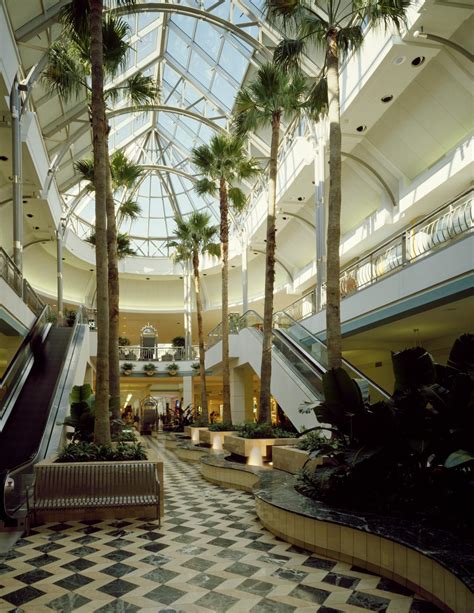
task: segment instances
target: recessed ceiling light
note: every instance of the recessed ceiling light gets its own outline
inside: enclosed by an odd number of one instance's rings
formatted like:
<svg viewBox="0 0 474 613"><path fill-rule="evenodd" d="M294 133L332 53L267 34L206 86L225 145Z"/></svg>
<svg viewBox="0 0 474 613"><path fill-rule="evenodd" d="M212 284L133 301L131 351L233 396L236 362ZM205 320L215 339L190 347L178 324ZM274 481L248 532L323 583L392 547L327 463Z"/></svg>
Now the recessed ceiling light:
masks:
<svg viewBox="0 0 474 613"><path fill-rule="evenodd" d="M287 217L285 216L281 218L284 220L287 220Z"/></svg>
<svg viewBox="0 0 474 613"><path fill-rule="evenodd" d="M367 130L367 126L365 125L360 125L356 128L356 132L357 131L361 133L366 131Z"/></svg>
<svg viewBox="0 0 474 613"><path fill-rule="evenodd" d="M207 276L207 273L203 273L203 276Z"/></svg>
<svg viewBox="0 0 474 613"><path fill-rule="evenodd" d="M231 265L231 268L235 268L236 266L235 265Z"/></svg>
<svg viewBox="0 0 474 613"><path fill-rule="evenodd" d="M301 202L302 201L304 200L304 197L301 196L296 199Z"/></svg>
<svg viewBox="0 0 474 613"><path fill-rule="evenodd" d="M393 95L386 95L382 97L381 100L384 103L388 103L393 99Z"/></svg>
<svg viewBox="0 0 474 613"><path fill-rule="evenodd" d="M27 203L27 200L23 199L25 200L22 200L22 203L25 204Z"/></svg>
<svg viewBox="0 0 474 613"><path fill-rule="evenodd" d="M146 280L150 280L150 277L146 277Z"/></svg>
<svg viewBox="0 0 474 613"><path fill-rule="evenodd" d="M8 157L4 155L0 155L0 161L8 161Z"/></svg>
<svg viewBox="0 0 474 613"><path fill-rule="evenodd" d="M64 257L61 259L64 261L67 259Z"/></svg>
<svg viewBox="0 0 474 613"><path fill-rule="evenodd" d="M400 65L404 63L406 59L406 57L404 56L398 56L392 60L392 63L395 65Z"/></svg>
<svg viewBox="0 0 474 613"><path fill-rule="evenodd" d="M38 230L41 228L38 226L34 226L33 230L34 228L34 230Z"/></svg>
<svg viewBox="0 0 474 613"><path fill-rule="evenodd" d="M419 56L415 58L411 61L412 66L417 67L421 66L425 61L425 56Z"/></svg>
<svg viewBox="0 0 474 613"><path fill-rule="evenodd" d="M183 279L183 276L179 276L179 279Z"/></svg>
<svg viewBox="0 0 474 613"><path fill-rule="evenodd" d="M93 272L95 270L93 269L89 269L90 272Z"/></svg>
<svg viewBox="0 0 474 613"><path fill-rule="evenodd" d="M26 215L28 218L33 218L33 214L29 213Z"/></svg>

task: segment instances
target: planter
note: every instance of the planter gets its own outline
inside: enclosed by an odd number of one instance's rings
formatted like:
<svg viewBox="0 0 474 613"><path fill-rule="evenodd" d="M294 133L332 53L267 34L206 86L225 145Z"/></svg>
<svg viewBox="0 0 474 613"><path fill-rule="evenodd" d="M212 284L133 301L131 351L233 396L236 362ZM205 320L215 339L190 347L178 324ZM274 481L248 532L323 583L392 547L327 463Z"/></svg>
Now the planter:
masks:
<svg viewBox="0 0 474 613"><path fill-rule="evenodd" d="M235 436L237 432L233 431L217 431L203 430L199 432L199 442L208 444L214 450L223 451L224 436Z"/></svg>
<svg viewBox="0 0 474 613"><path fill-rule="evenodd" d="M38 523L70 521L78 521L90 519L116 519L130 517L141 517L154 518L155 512L152 507L146 506L136 505L120 507L120 506L79 509L72 508L64 510L58 510L38 511L37 516ZM160 483L160 504L159 513L162 518L164 514L164 493L163 470L163 462L156 452L146 446L146 451L148 456L147 460L119 462L123 465L132 464L153 464L158 474ZM35 472L40 471L45 472L48 468L57 466L56 460L57 454L38 463L35 467ZM116 466L118 462L76 462L72 463L61 463L61 466L75 466L76 476L81 466L88 466L96 464ZM84 480L85 487L87 487L85 478ZM56 497L60 497L59 491Z"/></svg>
<svg viewBox="0 0 474 613"><path fill-rule="evenodd" d="M178 371L176 370L168 370L168 375L172 376L176 376Z"/></svg>
<svg viewBox="0 0 474 613"><path fill-rule="evenodd" d="M261 465L263 459L270 461L272 458L272 450L273 446L287 446L294 445L294 438L279 438L257 439L249 439L236 436L230 436L228 435L224 437L224 443L223 448L236 455L249 458L248 463L252 465Z"/></svg>
<svg viewBox="0 0 474 613"><path fill-rule="evenodd" d="M277 469L282 470L291 474L295 474L302 470L304 465L308 458L309 452L294 447L282 446L278 446L273 449L272 452L273 469ZM318 458L310 461L306 466L309 470L314 470L319 465L323 464L324 460L323 458Z"/></svg>
<svg viewBox="0 0 474 613"><path fill-rule="evenodd" d="M149 371L144 371L147 376L154 376L156 374L156 370L151 371L147 370Z"/></svg>
<svg viewBox="0 0 474 613"><path fill-rule="evenodd" d="M132 374L132 370L124 370L122 371L123 375L128 376L130 376Z"/></svg>
<svg viewBox="0 0 474 613"><path fill-rule="evenodd" d="M190 426L189 429L189 435L193 444L198 444L201 442L200 437L200 432L202 431L206 431L209 429L206 427L200 427Z"/></svg>

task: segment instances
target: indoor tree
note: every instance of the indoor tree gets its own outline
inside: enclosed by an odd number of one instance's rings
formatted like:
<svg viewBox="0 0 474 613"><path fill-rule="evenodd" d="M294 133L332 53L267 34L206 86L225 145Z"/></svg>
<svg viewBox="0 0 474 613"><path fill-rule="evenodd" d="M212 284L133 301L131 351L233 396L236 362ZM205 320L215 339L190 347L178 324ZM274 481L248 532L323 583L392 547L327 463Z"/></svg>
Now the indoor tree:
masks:
<svg viewBox="0 0 474 613"><path fill-rule="evenodd" d="M310 55L320 48L325 56L323 66L310 95L311 106L322 112L327 110L329 125L329 184L327 238L326 297L326 321L329 368L341 367L342 356L340 308L340 258L339 254L341 209L341 142L339 74L341 58L362 46L366 23L392 25L399 29L404 23L409 0L357 0L347 3L334 0L266 0L267 13L270 20L281 26L287 37L278 44L274 56L275 62L287 69L298 68L304 53Z"/></svg>
<svg viewBox="0 0 474 613"><path fill-rule="evenodd" d="M223 375L223 421L231 424L229 350L228 291L228 244L229 222L229 205L239 212L243 210L247 202L247 196L237 184L244 180L253 178L261 171L255 159L249 158L246 152L243 138L235 135L219 134L212 137L208 145L202 145L192 150L191 161L204 177L198 180L194 186L199 195L219 196L222 285L222 353Z"/></svg>
<svg viewBox="0 0 474 613"><path fill-rule="evenodd" d="M262 423L271 423L271 409L270 404L271 392L272 348L272 328L275 270L276 228L276 195L278 164L278 154L282 124L282 119L291 120L297 117L306 101L307 89L305 78L298 72L289 73L273 63L266 63L260 67L254 80L248 85L242 88L237 95L235 106L235 127L238 135L243 135L264 128L271 128L271 138L269 168L268 199L266 226L266 252L264 314L260 386L260 397L258 421Z"/></svg>
<svg viewBox="0 0 474 613"><path fill-rule="evenodd" d="M168 243L168 247L175 248L173 259L177 262L186 263L190 261L192 263L196 304L198 328L200 378L200 389L203 424L208 424L208 408L205 369L205 352L202 314L201 281L199 269L200 261L200 255L220 256L220 245L217 241L219 234L219 227L210 225L210 215L196 210L188 218L175 217L176 228L173 239Z"/></svg>
<svg viewBox="0 0 474 613"><path fill-rule="evenodd" d="M89 111L92 124L92 90L90 79L92 66L90 53L91 43L90 18L92 14L92 4L90 0L74 0L61 11L61 18L64 28L58 40L51 45L48 51L48 64L44 73L44 79L51 89L67 102L73 96L78 97L85 92L89 105ZM109 329L107 346L108 360L110 404L116 425L120 416L120 376L118 346L119 293L118 261L119 257L118 247L121 246L121 256L133 255L125 235L117 235L115 207L111 170L106 163L106 234L107 258L102 258L97 269L97 287L102 276L100 268L107 266L107 284L102 284L101 292L97 291L97 301L103 301L102 293L107 291L108 311L107 324ZM101 4L103 62L102 93L104 102L115 103L121 94L134 105L141 105L156 101L158 91L153 78L140 74L133 75L118 86L109 86L104 89L104 75L112 80L126 63L129 46L125 39L130 29L126 21L104 10ZM106 6L112 9L122 5L133 9L136 0L110 0ZM105 160L109 160L108 151L108 136L110 128L104 115L105 129ZM102 229L98 230L96 238L97 244L101 242ZM99 253L95 253L99 263Z"/></svg>

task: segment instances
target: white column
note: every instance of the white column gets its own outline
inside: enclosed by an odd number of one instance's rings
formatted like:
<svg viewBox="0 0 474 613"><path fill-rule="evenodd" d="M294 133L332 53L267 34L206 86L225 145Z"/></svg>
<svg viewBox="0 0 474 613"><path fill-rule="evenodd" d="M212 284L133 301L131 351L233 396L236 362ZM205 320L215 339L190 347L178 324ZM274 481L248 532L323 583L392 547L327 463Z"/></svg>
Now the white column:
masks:
<svg viewBox="0 0 474 613"><path fill-rule="evenodd" d="M183 388L182 392L183 398L183 408L186 408L188 405L193 404L193 378L190 376L183 376Z"/></svg>
<svg viewBox="0 0 474 613"><path fill-rule="evenodd" d="M191 269L190 262L185 262L183 266L183 278L184 300L184 320L185 342L185 359L192 359L192 304L191 281Z"/></svg>
<svg viewBox="0 0 474 613"><path fill-rule="evenodd" d="M235 424L243 423L252 419L253 381L253 371L247 366L242 366L234 369L231 364L230 375L230 384L231 406L232 422Z"/></svg>
<svg viewBox="0 0 474 613"><path fill-rule="evenodd" d="M245 235L242 239L242 313L248 312L248 249L247 238Z"/></svg>

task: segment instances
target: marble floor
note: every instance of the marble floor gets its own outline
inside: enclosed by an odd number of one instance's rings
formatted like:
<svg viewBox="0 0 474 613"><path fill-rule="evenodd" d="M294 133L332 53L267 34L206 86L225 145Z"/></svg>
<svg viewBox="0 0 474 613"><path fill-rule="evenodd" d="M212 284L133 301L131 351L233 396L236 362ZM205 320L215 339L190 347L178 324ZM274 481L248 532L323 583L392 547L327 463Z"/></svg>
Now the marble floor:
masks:
<svg viewBox="0 0 474 613"><path fill-rule="evenodd" d="M198 612L235 613L325 613L373 611L392 613L435 613L438 609L397 584L354 567L322 558L277 539L261 527L255 515L253 497L249 494L234 490L225 490L202 480L198 466L180 461L159 442L153 441L165 462L165 517L160 529L157 522L136 519L42 525L8 551L0 553L0 611L23 612L133 613L138 611L158 613Z"/></svg>

